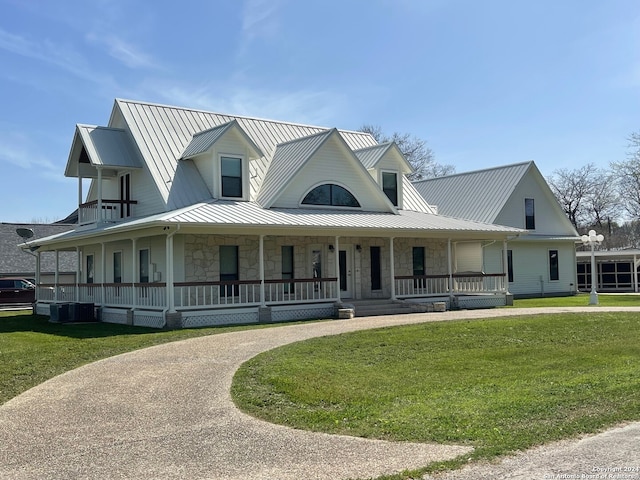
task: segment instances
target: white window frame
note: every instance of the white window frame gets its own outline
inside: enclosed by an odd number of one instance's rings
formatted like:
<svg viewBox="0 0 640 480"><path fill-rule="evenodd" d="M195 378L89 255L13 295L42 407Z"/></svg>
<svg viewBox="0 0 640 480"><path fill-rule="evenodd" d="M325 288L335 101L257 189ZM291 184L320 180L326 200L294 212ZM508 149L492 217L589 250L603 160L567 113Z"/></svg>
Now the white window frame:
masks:
<svg viewBox="0 0 640 480"><path fill-rule="evenodd" d="M402 173L398 170L390 169L379 169L379 175L378 182L383 193L387 199L388 197L384 191L384 187L383 182L384 173L390 173L395 174L396 178L397 198L397 205L393 206L398 209L402 209L403 189L403 177ZM393 204L390 199L388 200Z"/></svg>
<svg viewBox="0 0 640 480"><path fill-rule="evenodd" d="M339 210L341 209L349 211L362 210L363 208L361 203L353 192L347 185L337 181L331 180L326 180L315 184L305 191L301 196L298 202L299 208L320 209L335 209ZM316 188L326 184L331 184L339 186L343 188L353 196L360 205L359 207L340 206L328 205L322 205L306 204L302 203L303 201L310 192Z"/></svg>
<svg viewBox="0 0 640 480"><path fill-rule="evenodd" d="M222 199L235 200L248 201L250 196L249 163L245 155L236 153L218 153L217 158L217 173L216 186L218 193L218 198ZM233 158L240 159L241 163L242 185L242 197L227 197L222 195L222 157Z"/></svg>

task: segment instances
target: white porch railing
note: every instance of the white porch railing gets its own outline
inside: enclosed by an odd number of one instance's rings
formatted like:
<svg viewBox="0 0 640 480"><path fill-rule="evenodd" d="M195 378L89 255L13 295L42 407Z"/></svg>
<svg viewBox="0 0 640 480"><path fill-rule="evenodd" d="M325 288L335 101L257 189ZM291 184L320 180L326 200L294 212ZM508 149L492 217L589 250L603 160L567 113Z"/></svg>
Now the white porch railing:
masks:
<svg viewBox="0 0 640 480"><path fill-rule="evenodd" d="M447 275L400 276L395 276L395 284L396 296L401 297L413 297L436 296L455 294L478 294L501 293L505 291L505 274L479 274L453 274L451 278Z"/></svg>
<svg viewBox="0 0 640 480"><path fill-rule="evenodd" d="M114 221L131 216L131 205L137 204L137 201L127 200L112 200L104 199L102 202L102 212L101 216L98 207L98 201L96 200L79 205L78 218L78 223L81 225L91 223L95 223L100 220L105 221Z"/></svg>
<svg viewBox="0 0 640 480"><path fill-rule="evenodd" d="M265 297L266 303L305 303L323 300L337 300L337 289L338 287L337 278L312 278L310 279L283 279L265 280Z"/></svg>
<svg viewBox="0 0 640 480"><path fill-rule="evenodd" d="M251 281L226 281L204 282L182 282L174 284L175 292L175 304L176 308L190 308L213 307L233 305L251 305L260 303L260 281L255 280Z"/></svg>
<svg viewBox="0 0 640 480"><path fill-rule="evenodd" d="M188 282L175 283L175 302L176 308L212 308L228 306L244 306L261 304L261 282L257 280L242 281ZM265 304L283 304L308 303L318 301L329 301L337 299L337 278L315 278L311 279L285 279L265 280Z"/></svg>

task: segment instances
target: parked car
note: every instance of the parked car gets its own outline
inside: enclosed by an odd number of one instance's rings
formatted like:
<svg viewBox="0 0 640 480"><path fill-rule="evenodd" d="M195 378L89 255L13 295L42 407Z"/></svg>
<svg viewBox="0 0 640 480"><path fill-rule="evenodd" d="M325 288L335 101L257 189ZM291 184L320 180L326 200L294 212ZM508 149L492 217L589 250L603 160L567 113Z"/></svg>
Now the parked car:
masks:
<svg viewBox="0 0 640 480"><path fill-rule="evenodd" d="M0 304L22 304L33 303L35 300L35 285L26 279L21 277L6 277L4 278L0 278Z"/></svg>

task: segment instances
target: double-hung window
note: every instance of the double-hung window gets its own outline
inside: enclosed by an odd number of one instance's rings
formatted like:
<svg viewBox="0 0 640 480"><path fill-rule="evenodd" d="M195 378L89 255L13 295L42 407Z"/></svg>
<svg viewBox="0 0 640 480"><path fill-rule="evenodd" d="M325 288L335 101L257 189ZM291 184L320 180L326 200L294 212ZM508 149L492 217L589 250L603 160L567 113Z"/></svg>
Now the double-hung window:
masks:
<svg viewBox="0 0 640 480"><path fill-rule="evenodd" d="M239 279L239 269L238 246L230 246L224 245L219 247L220 265L220 281L225 282L237 282ZM226 297L237 296L239 293L239 285L236 283L227 284L221 285L220 292L221 297Z"/></svg>
<svg viewBox="0 0 640 480"><path fill-rule="evenodd" d="M555 281L559 280L559 265L558 250L549 250L549 272L551 281Z"/></svg>
<svg viewBox="0 0 640 480"><path fill-rule="evenodd" d="M398 206L398 177L397 173L393 172L382 172L382 184L383 190L386 195L394 206Z"/></svg>
<svg viewBox="0 0 640 480"><path fill-rule="evenodd" d="M282 262L282 279L294 279L294 246L281 246ZM284 285L284 293L294 293L294 283L288 283Z"/></svg>
<svg viewBox="0 0 640 480"><path fill-rule="evenodd" d="M534 198L525 198L525 228L528 230L535 230L535 215Z"/></svg>
<svg viewBox="0 0 640 480"><path fill-rule="evenodd" d="M221 184L221 197L238 198L243 198L243 172L242 159L237 157L221 156L220 158Z"/></svg>

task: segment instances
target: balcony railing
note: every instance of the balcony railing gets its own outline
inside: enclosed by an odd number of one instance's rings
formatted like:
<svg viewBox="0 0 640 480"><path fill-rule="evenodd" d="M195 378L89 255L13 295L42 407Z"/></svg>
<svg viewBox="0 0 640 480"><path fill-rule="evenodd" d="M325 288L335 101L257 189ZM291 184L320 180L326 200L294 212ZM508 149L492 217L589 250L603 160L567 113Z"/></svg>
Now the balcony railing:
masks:
<svg viewBox="0 0 640 480"><path fill-rule="evenodd" d="M127 200L110 200L104 199L102 202L102 214L99 212L97 199L80 205L78 215L78 224L84 224L95 223L99 221L114 221L131 216L131 205L137 204L137 201Z"/></svg>
<svg viewBox="0 0 640 480"><path fill-rule="evenodd" d="M400 297L418 297L437 296L455 294L478 294L501 293L505 291L505 274L500 274L467 273L463 274L453 274L451 278L447 275L398 276L395 277L396 296Z"/></svg>

